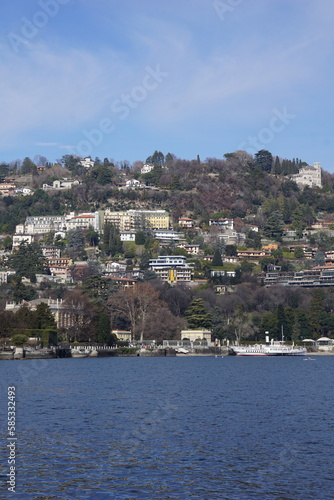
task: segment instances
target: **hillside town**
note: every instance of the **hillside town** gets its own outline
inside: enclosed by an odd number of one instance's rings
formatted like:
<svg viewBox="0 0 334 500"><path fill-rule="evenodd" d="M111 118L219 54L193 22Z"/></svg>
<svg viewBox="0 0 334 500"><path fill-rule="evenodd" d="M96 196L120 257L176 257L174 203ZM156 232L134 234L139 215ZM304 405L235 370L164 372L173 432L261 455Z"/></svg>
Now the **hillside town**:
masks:
<svg viewBox="0 0 334 500"><path fill-rule="evenodd" d="M282 160L263 150L253 157L241 151L225 155L225 159L187 162L157 151L143 163L116 165L110 160L66 156L57 164L37 165L27 157L22 164L1 165L2 176L0 186L2 223L0 280L2 292L2 345L9 345L15 331L16 342L39 344L34 335L46 308L50 314L46 327L57 332L57 339L51 342L51 332L45 344L67 342L97 342L104 345L122 344L124 348L146 339L166 345L183 340L219 346L245 338L256 340L267 327L277 338L283 322L288 340L299 341L310 336L314 341L322 337L330 339L334 329L334 317L329 300L334 282L334 215L319 206L331 203L334 183L331 174L324 173L317 161L311 167L298 160ZM307 308L316 302L315 317L310 317ZM259 181L257 185L246 186L250 175ZM29 316L24 329L22 325L22 310ZM292 306L291 289L298 298ZM144 296L148 299L145 307L139 304Z"/></svg>

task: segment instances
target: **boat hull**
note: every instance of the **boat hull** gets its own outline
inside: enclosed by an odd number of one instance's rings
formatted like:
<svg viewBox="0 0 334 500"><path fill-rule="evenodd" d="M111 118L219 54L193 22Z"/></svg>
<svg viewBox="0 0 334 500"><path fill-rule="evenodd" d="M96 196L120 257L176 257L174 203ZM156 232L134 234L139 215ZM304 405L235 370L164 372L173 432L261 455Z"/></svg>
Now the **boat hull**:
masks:
<svg viewBox="0 0 334 500"><path fill-rule="evenodd" d="M232 346L231 349L233 355L240 356L258 356L262 357L273 356L305 356L307 352L306 349L301 348L287 347L283 346L279 347L268 346L264 345L265 346Z"/></svg>

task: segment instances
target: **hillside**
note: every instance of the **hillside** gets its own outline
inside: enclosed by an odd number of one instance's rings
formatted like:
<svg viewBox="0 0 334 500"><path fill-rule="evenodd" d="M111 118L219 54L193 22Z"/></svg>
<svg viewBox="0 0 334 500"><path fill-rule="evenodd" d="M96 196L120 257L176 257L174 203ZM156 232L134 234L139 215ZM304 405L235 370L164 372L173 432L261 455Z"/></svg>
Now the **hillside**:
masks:
<svg viewBox="0 0 334 500"><path fill-rule="evenodd" d="M188 309L194 300L201 299L215 337L220 339L248 337L255 338L268 328L274 336L280 336L280 325L284 324L287 338L297 341L308 332L309 336L333 335L334 325L331 303L334 270L323 272L325 264L331 268L334 257L331 252L334 241L334 175L321 171L321 186L301 186L296 183L298 171L308 165L300 160L273 158L269 151L261 150L254 157L243 151L225 154L224 159L184 160L157 151L144 162L117 165L106 158L86 161L67 155L58 163L38 167L27 157L22 164L1 164L2 186L10 190L0 198L0 227L3 274L1 289L3 309L8 301L22 302L37 299L62 299L72 315L77 303L88 313L85 322L87 329L62 331L63 339L85 339L87 334L101 341L109 340L109 329L130 329L136 336L143 313L138 309L134 324L124 308L124 301L128 300L122 281L134 285L138 279L150 286L142 291L152 301L145 322L145 332L155 332L158 339L174 337L181 328L189 323ZM31 237L32 244L22 243L12 251L12 239L18 224L24 225L27 217L63 216L70 213L98 214L102 221L106 209L112 212L165 210L170 216L170 236L160 236L144 227L136 230L128 241L118 228L106 223L98 230L90 227L72 229L63 234L51 230ZM175 283L160 278L150 264L150 259L160 256L183 255L192 277L189 283ZM55 279L53 262L40 253L48 246L53 247L66 268L66 280L61 283ZM18 328L19 323L6 312L1 334L6 339L11 328ZM328 285L318 295L316 283ZM182 225L182 219L188 220L189 227ZM104 317L104 327L100 323L99 317ZM31 318L31 329L37 320ZM296 288L281 286L291 283Z"/></svg>

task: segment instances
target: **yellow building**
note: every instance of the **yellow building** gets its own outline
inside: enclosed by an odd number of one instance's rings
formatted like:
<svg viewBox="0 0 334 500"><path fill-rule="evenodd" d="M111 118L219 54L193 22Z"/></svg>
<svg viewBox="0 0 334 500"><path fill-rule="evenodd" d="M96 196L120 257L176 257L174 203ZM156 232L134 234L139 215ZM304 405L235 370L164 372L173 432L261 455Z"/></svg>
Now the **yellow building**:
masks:
<svg viewBox="0 0 334 500"><path fill-rule="evenodd" d="M262 246L262 250L269 251L269 252L274 251L278 249L278 245L276 244L267 244L269 245L264 245Z"/></svg>
<svg viewBox="0 0 334 500"><path fill-rule="evenodd" d="M211 331L209 330L181 330L181 340L183 340L187 339L192 342L194 342L197 340L206 340L207 342L211 342Z"/></svg>
<svg viewBox="0 0 334 500"><path fill-rule="evenodd" d="M170 218L169 213L164 210L149 211L141 210L133 210L113 212L107 209L104 215L104 223L111 223L118 228L121 232L128 231L136 231L148 229L169 229L170 225Z"/></svg>

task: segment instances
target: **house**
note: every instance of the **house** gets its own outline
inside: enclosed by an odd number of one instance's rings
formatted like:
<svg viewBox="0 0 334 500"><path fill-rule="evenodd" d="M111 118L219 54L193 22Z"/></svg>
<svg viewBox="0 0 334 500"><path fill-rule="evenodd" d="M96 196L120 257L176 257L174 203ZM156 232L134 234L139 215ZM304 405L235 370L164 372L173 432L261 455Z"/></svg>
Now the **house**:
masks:
<svg viewBox="0 0 334 500"><path fill-rule="evenodd" d="M27 307L30 310L36 310L37 306L42 303L46 303L50 309L50 310L53 315L57 325L57 328L67 328L73 325L75 320L72 313L66 311L65 304L62 299L41 298L28 301L23 301L18 304L14 302L6 302L5 311L11 311L16 312L23 306Z"/></svg>
<svg viewBox="0 0 334 500"><path fill-rule="evenodd" d="M259 232L259 227L256 225L251 224L247 224L246 227L246 229L250 230L254 232L258 232L257 233Z"/></svg>
<svg viewBox="0 0 334 500"><path fill-rule="evenodd" d="M122 241L126 241L135 242L136 231L121 231L120 234L120 240Z"/></svg>
<svg viewBox="0 0 334 500"><path fill-rule="evenodd" d="M144 164L142 168L141 169L141 174L146 174L151 172L154 168L154 164Z"/></svg>
<svg viewBox="0 0 334 500"><path fill-rule="evenodd" d="M133 288L138 283L137 279L133 278L128 278L118 277L111 275L104 276L114 283L120 286L121 289Z"/></svg>
<svg viewBox="0 0 334 500"><path fill-rule="evenodd" d="M73 263L72 259L64 257L56 257L52 258L47 259L49 269L54 281L65 283L72 283L73 281L71 274L71 270L70 267Z"/></svg>
<svg viewBox="0 0 334 500"><path fill-rule="evenodd" d="M71 258L67 257L62 257L58 256L60 257L47 257L48 266L50 267L57 266L62 266L69 267L73 264L73 260Z"/></svg>
<svg viewBox="0 0 334 500"><path fill-rule="evenodd" d="M303 187L307 186L312 187L317 187L322 188L321 171L321 166L319 162L315 162L313 166L306 166L301 168L298 173L291 176L291 179L296 182L299 186Z"/></svg>
<svg viewBox="0 0 334 500"><path fill-rule="evenodd" d="M35 239L34 235L28 234L16 234L14 235L13 236L13 244L12 246L13 250L18 249L21 243L30 244L32 244L35 240Z"/></svg>
<svg viewBox="0 0 334 500"><path fill-rule="evenodd" d="M216 285L213 287L216 294L224 294L233 293L235 289L236 288L232 285L228 285L218 284L220 285Z"/></svg>
<svg viewBox="0 0 334 500"><path fill-rule="evenodd" d="M8 277L12 275L14 275L17 273L13 270L8 270L8 269L6 270L0 270L0 284L7 283L8 283Z"/></svg>
<svg viewBox="0 0 334 500"><path fill-rule="evenodd" d="M87 169L94 167L94 162L89 155L88 157L86 157L80 161L79 162L80 165Z"/></svg>
<svg viewBox="0 0 334 500"><path fill-rule="evenodd" d="M211 277L222 277L224 276L232 278L235 277L236 273L235 270L214 269L213 269L210 272Z"/></svg>
<svg viewBox="0 0 334 500"><path fill-rule="evenodd" d="M187 217L181 217L180 219L179 217L178 223L181 228L190 229L194 227L194 223L192 219Z"/></svg>
<svg viewBox="0 0 334 500"><path fill-rule="evenodd" d="M1 183L0 186L0 195L3 196L9 196L15 194L15 189L16 187L14 183Z"/></svg>
<svg viewBox="0 0 334 500"><path fill-rule="evenodd" d="M318 339L317 338L316 344L319 351L323 351L327 352L334 351L334 340L330 338L326 337L322 337Z"/></svg>
<svg viewBox="0 0 334 500"><path fill-rule="evenodd" d="M19 195L26 196L31 195L33 193L32 189L25 187L18 187L15 189L15 193Z"/></svg>
<svg viewBox="0 0 334 500"><path fill-rule="evenodd" d="M209 222L209 226L217 226L221 227L225 229L233 230L234 228L234 224L233 219L221 218L217 219L210 219Z"/></svg>
<svg viewBox="0 0 334 500"><path fill-rule="evenodd" d="M52 188L56 190L67 190L72 188L72 186L78 185L81 183L77 180L73 180L65 178L63 179L53 181Z"/></svg>
<svg viewBox="0 0 334 500"><path fill-rule="evenodd" d="M211 335L212 335L210 330L198 329L200 330L181 330L181 341L185 340L189 340L190 342L194 342L200 340L200 341L204 340L208 343L211 343Z"/></svg>
<svg viewBox="0 0 334 500"><path fill-rule="evenodd" d="M72 284L73 283L73 279L71 275L71 272L69 268L65 266L55 264L50 267L50 271L51 275L36 275L37 282L39 283L43 281L48 281L58 283L68 284Z"/></svg>
<svg viewBox="0 0 334 500"><path fill-rule="evenodd" d="M161 230L156 230L152 231L152 234L154 238L162 242L170 243L171 242L177 242L183 239L184 239L184 234L173 230L167 229L163 229L165 230L159 229Z"/></svg>
<svg viewBox="0 0 334 500"><path fill-rule="evenodd" d="M262 245L262 250L269 252L276 251L278 249L278 245L276 244L270 243L272 244Z"/></svg>
<svg viewBox="0 0 334 500"><path fill-rule="evenodd" d="M141 188L145 187L145 184L140 183L140 181L135 179L130 179L125 182L125 187L126 189L133 188L131 189Z"/></svg>
<svg viewBox="0 0 334 500"><path fill-rule="evenodd" d="M332 221L317 221L316 223L311 226L311 228L315 230L320 229L325 229L329 230L333 228L334 226L334 222Z"/></svg>
<svg viewBox="0 0 334 500"><path fill-rule="evenodd" d="M222 257L222 261L228 263L237 263L239 262L239 258L236 256L229 256L223 255Z"/></svg>
<svg viewBox="0 0 334 500"><path fill-rule="evenodd" d="M61 252L60 248L55 246L49 245L50 246L44 245L42 245L41 248L42 252L44 257L49 258L60 258Z"/></svg>
<svg viewBox="0 0 334 500"><path fill-rule="evenodd" d="M235 231L232 231L228 229L224 229L224 233L218 235L218 238L223 241L225 245L231 244L238 245L242 244L246 237L244 233L239 233Z"/></svg>
<svg viewBox="0 0 334 500"><path fill-rule="evenodd" d="M132 338L132 334L131 331L123 330L112 330L112 334L116 335L118 340L120 341L124 341L131 342Z"/></svg>
<svg viewBox="0 0 334 500"><path fill-rule="evenodd" d="M238 250L237 253L239 258L250 258L254 259L264 257L270 255L268 251L266 250Z"/></svg>
<svg viewBox="0 0 334 500"><path fill-rule="evenodd" d="M124 262L116 262L112 261L106 263L105 270L108 273L125 273L127 268L127 264Z"/></svg>
<svg viewBox="0 0 334 500"><path fill-rule="evenodd" d="M198 245L194 245L182 243L178 243L178 248L182 248L192 255L198 255L200 252L200 246Z"/></svg>

